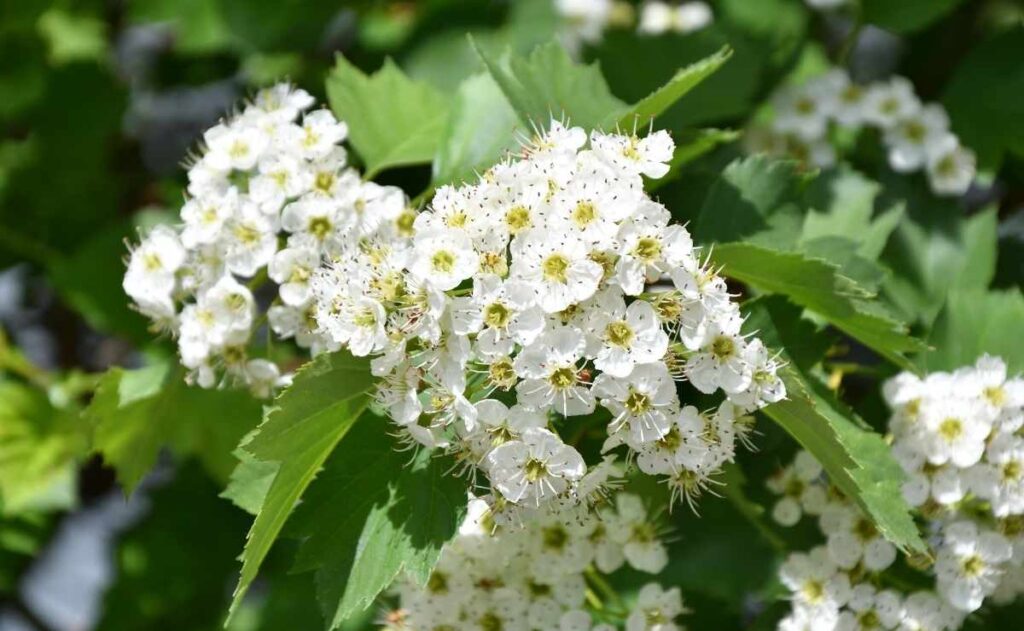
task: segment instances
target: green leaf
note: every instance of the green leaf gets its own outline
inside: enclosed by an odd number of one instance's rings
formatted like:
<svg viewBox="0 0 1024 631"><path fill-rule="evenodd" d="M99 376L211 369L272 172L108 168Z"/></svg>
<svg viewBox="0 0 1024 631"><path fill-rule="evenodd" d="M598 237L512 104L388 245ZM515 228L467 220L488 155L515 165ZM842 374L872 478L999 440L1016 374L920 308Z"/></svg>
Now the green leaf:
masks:
<svg viewBox="0 0 1024 631"><path fill-rule="evenodd" d="M965 145L976 152L981 167L994 170L1002 163L1005 152L1024 156L1024 128L1019 124L1024 117L1024 64L1019 63L1024 56L1024 27L1018 25L1005 30L977 46L960 62L948 84L943 101L950 115L953 128Z"/></svg>
<svg viewBox="0 0 1024 631"><path fill-rule="evenodd" d="M498 86L489 74L479 74L467 79L458 87L434 162L433 183L437 185L464 181L471 178L476 172L485 170L498 161L504 154L518 145L516 135L517 129L522 130L517 116Z"/></svg>
<svg viewBox="0 0 1024 631"><path fill-rule="evenodd" d="M271 485L278 471L279 463L275 462L265 462L257 459L245 449L255 431L245 437L233 454L238 459L238 464L230 474L227 488L221 493L221 497L229 500L237 506L250 514L256 516L264 502Z"/></svg>
<svg viewBox="0 0 1024 631"><path fill-rule="evenodd" d="M396 450L396 442L388 435L386 420L368 414L352 430L345 443L345 449L335 452L297 510L288 531L304 538L293 571L316 570L317 595L330 628L334 628L351 615L365 609L402 571L421 584L426 582L439 555L441 546L455 534L466 502L466 484L449 472L452 463L422 449L410 464L409 454Z"/></svg>
<svg viewBox="0 0 1024 631"><path fill-rule="evenodd" d="M910 218L899 225L885 253L885 260L895 273L885 284L886 293L900 310L924 324L932 323L943 305L948 292L955 289L986 289L995 274L997 254L997 215L994 207L965 218L961 209L956 204L946 205L932 204L922 212L912 212Z"/></svg>
<svg viewBox="0 0 1024 631"><path fill-rule="evenodd" d="M920 341L907 335L905 326L882 311L880 304L866 301L871 295L853 281L841 275L836 265L825 260L808 258L803 254L782 252L747 243L716 244L711 254L715 263L723 267L722 273L765 292L785 295L795 303L820 315L835 326L900 366L906 367L910 365L904 353L920 351L923 347Z"/></svg>
<svg viewBox="0 0 1024 631"><path fill-rule="evenodd" d="M534 49L527 58L507 54L500 59L477 45L477 51L489 72L519 116L526 128L544 127L551 118L566 119L572 124L590 128L599 128L610 122L614 122L626 108L626 104L612 95L596 64L580 65L575 63L561 45L551 42Z"/></svg>
<svg viewBox="0 0 1024 631"><path fill-rule="evenodd" d="M239 582L235 590L229 616L233 615L256 575L261 564L297 503L324 463L370 402L373 382L368 360L355 358L343 352L320 356L303 367L295 376L292 385L279 396L254 435L249 440L244 448L259 461L277 463L278 467L250 531L241 559L243 563Z"/></svg>
<svg viewBox="0 0 1024 631"><path fill-rule="evenodd" d="M803 193L809 180L808 176L800 172L798 163L788 160L778 160L758 155L731 162L712 186L703 204L694 229L695 237L702 242L726 242L743 240L783 250L795 248L803 225Z"/></svg>
<svg viewBox="0 0 1024 631"><path fill-rule="evenodd" d="M809 210L804 220L799 243L804 244L826 237L856 238L855 245L856 253L871 261L877 260L904 213L901 203L890 203L886 209L876 215L876 200L881 190L880 185L855 171L846 168L823 173L809 184L805 197Z"/></svg>
<svg viewBox="0 0 1024 631"><path fill-rule="evenodd" d="M861 6L862 16L865 21L896 33L907 33L923 29L949 13L964 0L902 0L895 2L888 0L862 0Z"/></svg>
<svg viewBox="0 0 1024 631"><path fill-rule="evenodd" d="M428 84L411 80L388 58L377 73L367 76L343 57L339 56L325 83L331 108L337 117L349 125L349 141L364 161L367 180L386 168L430 163L439 146L449 110L448 99Z"/></svg>
<svg viewBox="0 0 1024 631"><path fill-rule="evenodd" d="M111 369L101 379L84 416L93 426L93 447L116 472L119 481L127 493L131 493L142 478L153 466L161 448L172 447L180 455L195 454L216 479L224 483L235 465L232 450L240 438L253 427L259 418L260 404L245 390L207 390L187 386L180 369L170 369L166 363L137 370Z"/></svg>
<svg viewBox="0 0 1024 631"><path fill-rule="evenodd" d="M950 290L943 309L937 318L928 341L933 350L922 355L919 363L925 371L950 370L972 364L984 353L1000 356L1006 361L1010 374L1024 372L1024 345L1020 342L1024 337L1024 297L1019 289L1000 291L975 290Z"/></svg>
<svg viewBox="0 0 1024 631"><path fill-rule="evenodd" d="M766 407L762 412L780 425L824 466L832 481L869 516L887 539L905 551L925 552L926 548L900 490L903 472L892 456L888 446L881 436L865 428L865 424L841 404L823 387L798 369L795 363L791 363L778 372L787 386L787 399ZM788 335L769 325L775 321L770 313L757 313L764 308L755 302L745 305L759 325L759 334L768 346L783 350L790 341Z"/></svg>
<svg viewBox="0 0 1024 631"><path fill-rule="evenodd" d="M674 104L681 98L718 70L733 54L731 49L725 46L712 55L678 70L668 82L630 107L628 111L620 115L617 126L625 130L643 128Z"/></svg>
<svg viewBox="0 0 1024 631"><path fill-rule="evenodd" d="M526 58L509 54L499 58L478 45L476 49L487 69L527 128L542 127L552 118L565 118L572 124L591 129L613 129L621 125L627 129L648 124L722 65L731 54L726 47L707 58L677 72L668 82L635 104L630 106L612 94L597 64L584 65L576 64L561 45L553 42L538 47Z"/></svg>
<svg viewBox="0 0 1024 631"><path fill-rule="evenodd" d="M30 511L45 511L71 508L77 502L77 460L86 454L87 436L77 413L57 408L50 402L44 392L33 387L12 381L0 381L0 513L9 516Z"/></svg>

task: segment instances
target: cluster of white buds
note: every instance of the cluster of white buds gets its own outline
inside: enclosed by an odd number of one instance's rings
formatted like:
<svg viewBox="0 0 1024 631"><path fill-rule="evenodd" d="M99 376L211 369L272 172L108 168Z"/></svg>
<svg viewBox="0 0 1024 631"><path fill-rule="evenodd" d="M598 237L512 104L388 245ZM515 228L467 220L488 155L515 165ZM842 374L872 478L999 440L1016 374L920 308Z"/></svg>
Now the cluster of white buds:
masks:
<svg viewBox="0 0 1024 631"><path fill-rule="evenodd" d="M976 169L974 152L962 145L956 135L951 132L948 116L941 105L934 103L923 104L918 98L911 83L906 78L896 77L866 85L853 82L843 69L834 69L802 84L783 87L773 98L774 116L768 130L754 128L748 136L750 148L755 151L792 156L815 166L828 167L836 162L836 152L829 134L831 126L854 129L869 127L879 130L887 151L890 168L901 173L925 170L932 192L941 195L962 195L974 180Z"/></svg>
<svg viewBox="0 0 1024 631"><path fill-rule="evenodd" d="M525 147L520 157L497 164L472 185L440 188L429 207L416 216L406 239L361 239L312 278L317 333L357 355L373 355L373 373L384 378L377 399L408 441L450 450L471 470L485 473L497 500L527 511L551 501L579 503L587 495L580 487L588 468L581 455L559 435L578 436L591 429L607 429L606 453L624 444L645 473L667 476L674 491L689 497L699 492L721 465L733 458L735 442L749 429L748 413L786 396L776 361L759 340L740 333L743 319L724 282L701 257L684 226L671 224L669 211L644 193L643 178L664 176L675 145L664 131L645 136L585 132L553 121L549 130ZM706 412L681 404L676 382L685 382L703 394L722 393L718 406Z"/></svg>
<svg viewBox="0 0 1024 631"><path fill-rule="evenodd" d="M809 453L799 452L793 462L768 481L769 488L781 496L771 514L783 526L795 525L804 515L816 516L827 543L809 552L793 554L782 569L782 580L793 593L794 610L780 628L820 631L858 629L929 629L949 631L960 628L966 615L980 608L988 597L998 603L1009 603L1024 592L1024 438L1019 434L1024 422L1024 379L1008 379L1003 360L985 355L972 366L949 373L933 373L923 378L904 372L885 383L884 394L894 413L890 421L893 454L908 476L902 494L927 522L934 554L935 591L905 595L894 589L877 591L875 586L887 584L885 572L896 559L896 549L882 538L870 520L829 484L819 465Z"/></svg>
<svg viewBox="0 0 1024 631"><path fill-rule="evenodd" d="M627 564L641 572L656 573L663 568L667 559L657 530L638 496L619 493L615 507L605 505L583 519L575 511L571 517L554 512L534 515L519 528L498 526L486 501L471 500L468 515L456 537L446 545L435 568L424 586L408 580L398 586L399 607L387 616L388 631L437 630L480 630L527 631L534 629L565 631L612 631L624 623L626 631L677 631L676 618L685 612L678 587L666 591L654 582L641 588L633 609L625 609L616 593L609 594L604 576ZM599 609L587 606L589 588L593 598L606 598Z"/></svg>
<svg viewBox="0 0 1024 631"><path fill-rule="evenodd" d="M655 0L647 0L641 6L638 20L635 14L636 10L631 3L620 0L554 0L555 8L562 22L562 38L567 48L576 52L585 43L596 43L601 41L606 30L612 27L632 27L635 22L639 35L655 36L673 33L684 34L695 32L711 24L713 17L712 10L707 3L699 1L672 3Z"/></svg>
<svg viewBox="0 0 1024 631"><path fill-rule="evenodd" d="M347 135L347 127L324 108L306 112L314 102L306 92L283 84L261 91L238 114L205 132L202 151L188 170L188 198L181 210L179 226L158 226L132 249L123 287L140 311L177 338L182 363L190 372L190 379L204 387L213 387L225 379L246 384L263 397L287 381L276 364L265 357L255 357L254 333L265 323L282 339L294 338L298 345L315 353L332 347L332 342L315 331L309 281L323 259L333 258L361 239L392 239L407 204L402 190L362 181L358 173L346 165L346 152L340 145ZM270 281L277 284L277 295L264 315L261 311L259 288Z"/></svg>

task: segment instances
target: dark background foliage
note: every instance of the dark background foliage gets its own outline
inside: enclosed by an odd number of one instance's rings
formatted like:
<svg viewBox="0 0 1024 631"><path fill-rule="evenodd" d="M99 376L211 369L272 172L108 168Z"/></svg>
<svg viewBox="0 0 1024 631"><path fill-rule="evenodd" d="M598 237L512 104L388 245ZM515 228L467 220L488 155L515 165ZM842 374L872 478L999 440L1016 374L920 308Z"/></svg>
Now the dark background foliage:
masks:
<svg viewBox="0 0 1024 631"><path fill-rule="evenodd" d="M339 53L367 73L392 57L408 75L448 92L482 67L466 33L484 50L525 52L555 36L560 26L547 0L431 0L403 2L320 0L6 0L0 4L0 629L218 629L222 624L249 518L219 495L234 462L229 452L260 415L250 404L210 435L194 428L165 442L188 443L190 456L165 456L127 502L102 458L91 454L92 422L83 414L101 372L112 366L138 367L173 352L165 340L154 340L142 318L129 310L120 286L126 241L154 222L173 220L182 199L183 163L202 132L258 87L286 76L324 101L326 76ZM1024 259L1024 12L1015 2L996 0L868 0L837 14L814 13L798 0L718 0L712 26L687 36L641 37L623 28L581 51L584 59L598 61L613 93L628 103L640 99L682 67L731 45L733 59L656 123L684 139L700 128L742 129L778 85L841 60L862 81L898 73L911 78L923 99L943 102L962 141L978 153L980 177L964 200L936 200L920 176L897 176L887 169L876 137L861 136L847 154L857 173L835 170L793 196L802 213L824 212L826 223L850 211L827 184L842 179L868 190L869 218L903 204L903 219L874 254L872 283L890 309L940 349L921 364L941 367L983 349L1023 356L1020 339L1000 339L1000 322L1017 324ZM757 451L730 470L727 498L704 497L699 517L683 510L662 517L674 527L673 561L660 580L684 588L694 629L770 629L783 611L774 574L783 549L804 547L812 532L777 532L757 511L771 502L760 482L790 457L796 446L777 426L760 420ZM293 543L276 545L232 629L321 629L311 574L288 574ZM885 413L877 382L897 369L831 329L810 352L814 372L878 429L884 429ZM743 154L736 141L703 154L657 192L662 200L701 237L703 207L726 165ZM416 195L431 181L429 166L390 169L378 178ZM971 620L976 628L1011 629L1012 612ZM967 329L984 331L954 358L943 350ZM378 613L373 608L347 628L364 628Z"/></svg>

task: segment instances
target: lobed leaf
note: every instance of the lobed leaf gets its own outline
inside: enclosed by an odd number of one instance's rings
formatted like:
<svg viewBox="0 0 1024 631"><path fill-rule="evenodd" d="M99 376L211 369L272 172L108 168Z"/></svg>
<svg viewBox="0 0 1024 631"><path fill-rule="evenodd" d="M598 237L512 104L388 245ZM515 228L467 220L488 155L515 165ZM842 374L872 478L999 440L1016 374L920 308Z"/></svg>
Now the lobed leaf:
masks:
<svg viewBox="0 0 1024 631"><path fill-rule="evenodd" d="M237 612L238 606L255 577L260 566L304 492L339 442L348 432L370 402L373 380L367 360L353 357L344 352L321 355L304 366L296 375L291 386L282 393L267 412L264 420L243 448L258 461L277 464L277 470L264 495L241 556L242 566L241 575L233 597L229 619Z"/></svg>
<svg viewBox="0 0 1024 631"><path fill-rule="evenodd" d="M747 243L729 243L715 246L711 255L714 262L722 267L722 273L765 292L785 295L795 303L817 313L839 329L868 346L899 366L907 367L911 365L905 353L920 352L924 347L921 342L907 334L905 326L882 311L879 306L866 300L871 295L853 281L840 275L837 265L821 259L813 259L796 252L782 252Z"/></svg>
<svg viewBox="0 0 1024 631"><path fill-rule="evenodd" d="M435 186L469 180L478 171L482 171L499 161L504 154L517 146L516 132L523 130L519 118L492 77L487 74L478 74L467 79L458 87L433 165L433 181Z"/></svg>
<svg viewBox="0 0 1024 631"><path fill-rule="evenodd" d="M668 82L635 104L628 104L612 94L597 64L584 65L576 64L559 44L552 42L538 47L527 57L506 55L500 59L480 46L475 46L485 66L527 129L543 125L552 117L567 119L571 124L593 129L635 128L649 123L722 66L732 53L727 47L704 59L678 71Z"/></svg>
<svg viewBox="0 0 1024 631"><path fill-rule="evenodd" d="M168 445L180 454L195 454L215 479L225 482L236 464L231 452L242 436L254 426L260 415L260 404L245 390L208 390L187 386L180 369L170 369L166 363L136 370L111 369L101 379L84 416L93 428L92 446L116 472L118 480L127 493L131 493L145 474L152 468L161 449Z"/></svg>
<svg viewBox="0 0 1024 631"><path fill-rule="evenodd" d="M391 167L430 163L440 144L449 109L448 99L429 84L409 79L389 58L374 75L366 75L343 57L338 55L335 65L326 80L327 95L332 110L338 118L348 124L350 143L364 161L366 180L383 170Z"/></svg>
<svg viewBox="0 0 1024 631"><path fill-rule="evenodd" d="M303 539L293 571L316 571L317 596L330 628L335 628L352 615L366 609L380 592L389 586L400 573L404 572L421 584L426 582L444 544L455 534L466 503L466 483L449 473L450 463L422 449L411 461L407 453L396 450L395 441L387 434L383 419L367 413L346 438L345 449L329 458L322 473L308 491L290 526L290 533Z"/></svg>

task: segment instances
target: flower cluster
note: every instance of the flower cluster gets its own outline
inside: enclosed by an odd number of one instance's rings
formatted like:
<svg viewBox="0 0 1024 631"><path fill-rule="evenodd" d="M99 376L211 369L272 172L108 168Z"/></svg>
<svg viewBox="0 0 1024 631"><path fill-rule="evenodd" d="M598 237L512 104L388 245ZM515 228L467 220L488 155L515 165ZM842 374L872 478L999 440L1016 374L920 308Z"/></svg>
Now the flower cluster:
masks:
<svg viewBox="0 0 1024 631"><path fill-rule="evenodd" d="M887 383L883 394L893 411L889 429L893 436L893 454L908 476L902 492L906 500L938 525L944 538L936 563L939 590L958 608L970 612L980 607L984 598L993 594L1002 601L1024 592L1024 439L1024 378L1008 378L1006 365L1001 359L985 355L973 365L951 372L934 372L922 379L910 373L902 373Z"/></svg>
<svg viewBox="0 0 1024 631"><path fill-rule="evenodd" d="M309 280L323 259L338 256L350 243L365 239L389 239L406 207L405 195L398 189L361 181L358 172L346 166L346 152L341 145L348 128L325 109L309 110L314 100L305 92L283 84L259 92L241 112L204 133L203 150L188 170L188 199L180 210L181 225L157 227L132 249L123 287L140 311L177 338L181 360L195 382L204 387L214 387L224 376L247 385L264 397L284 381L276 364L265 358L253 357L252 339L257 328L268 318L271 329L283 339L294 338L299 346L318 352L333 344L314 330ZM263 317L258 306L259 287L269 279L277 285L277 296Z"/></svg>
<svg viewBox="0 0 1024 631"><path fill-rule="evenodd" d="M498 501L525 509L553 501L580 501L587 467L581 455L554 430L558 425L571 435L606 427L606 452L625 444L645 473L668 476L675 492L695 495L723 463L733 458L735 440L744 436L750 412L785 396L776 361L759 340L740 333L742 317L723 280L703 261L684 226L671 224L669 211L644 193L642 177L664 176L674 143L663 130L645 137L585 131L552 122L549 130L525 148L521 157L499 163L473 184L439 189L429 207L416 216L405 239L355 241L312 279L317 332L356 355L375 355L371 368L384 380L377 399L407 439L431 447L446 447L471 470L485 473ZM676 381L686 381L700 393L724 393L721 405L707 412L680 403Z"/></svg>
<svg viewBox="0 0 1024 631"><path fill-rule="evenodd" d="M666 561L664 547L639 497L618 493L616 507L604 506L582 520L577 512L570 517L556 513L534 516L520 528L503 528L495 523L486 501L471 500L468 515L456 537L446 545L435 568L424 586L408 580L398 587L399 607L387 617L389 631L436 629L500 629L508 631L539 629L566 631L611 631L624 621L626 631L677 631L676 617L685 612L678 587L666 591L654 582L643 587L631 611L623 608L616 595L592 616L586 605L588 588L607 597L607 584L602 577L627 564L646 573L660 572Z"/></svg>
<svg viewBox="0 0 1024 631"><path fill-rule="evenodd" d="M630 27L635 23L639 34L655 36L671 33L686 34L705 28L714 20L712 10L705 2L693 1L674 4L656 0L650 0L643 3L637 21L634 5L620 0L554 0L555 8L563 23L562 38L567 48L575 52L585 43L600 43L606 29L613 27Z"/></svg>
<svg viewBox="0 0 1024 631"><path fill-rule="evenodd" d="M902 495L927 520L935 561L930 573L935 577L935 590L905 595L893 589L878 591L873 585L886 585L885 572L896 559L896 552L859 510L828 485L820 465L807 452L802 452L767 483L780 497L771 514L783 526L795 525L804 514L816 516L827 543L807 553L793 554L782 569L782 580L793 593L794 610L781 629L931 629L949 631L960 628L966 615L980 608L988 597L999 603L1009 602L1024 592L1024 439L1018 433L1024 422L1024 379L1008 379L1005 364L998 358L983 356L975 365L949 373L933 373L924 378L905 372L886 383L883 392L894 413L890 421L894 456L907 474Z"/></svg>
<svg viewBox="0 0 1024 631"><path fill-rule="evenodd" d="M890 167L901 174L925 170L932 190L938 195L961 195L967 190L975 176L975 155L971 150L961 145L957 136L950 131L949 119L943 107L935 103L924 104L918 99L910 82L899 76L867 85L855 83L842 69L835 69L802 84L783 87L773 98L774 115L769 130L754 129L749 137L751 149L781 155L790 155L819 167L831 166L836 161L836 152L829 135L831 125L853 129L868 127L879 130L886 149Z"/></svg>

